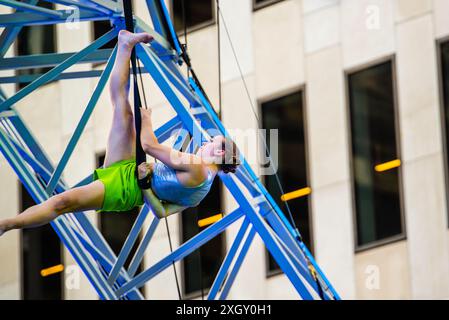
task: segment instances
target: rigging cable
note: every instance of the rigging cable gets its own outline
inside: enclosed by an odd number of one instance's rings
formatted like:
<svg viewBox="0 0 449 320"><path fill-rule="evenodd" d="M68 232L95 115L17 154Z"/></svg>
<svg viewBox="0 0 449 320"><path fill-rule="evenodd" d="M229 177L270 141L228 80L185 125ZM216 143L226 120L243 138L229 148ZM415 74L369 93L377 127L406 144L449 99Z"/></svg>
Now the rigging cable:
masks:
<svg viewBox="0 0 449 320"><path fill-rule="evenodd" d="M146 155L142 148L140 136L141 130L141 113L140 109L142 106L138 84L137 73L139 73L146 110L148 107L143 82L139 60L136 57L136 51L134 47L131 56L131 60L133 77L134 99L134 116L136 135L136 170L141 163L146 162ZM129 32L134 32L134 27L132 3L132 0L123 0L123 4L126 28ZM182 300L180 288L176 268L173 260L172 264L175 276L176 283L179 300ZM165 215L165 220L171 254L173 252L170 233L167 218ZM138 180L140 188L146 187L142 185L142 181ZM137 70L137 63L139 67Z"/></svg>
<svg viewBox="0 0 449 320"><path fill-rule="evenodd" d="M260 120L255 110L248 87L244 78L242 70L232 41L223 15L217 0L217 10L222 20L225 31L236 63L240 74L240 77L242 81L253 113L259 124ZM306 260L311 274L317 285L319 296L324 299L323 289L319 280L318 274L317 274L313 265L308 257L304 254ZM303 241L302 237L294 220L288 201L285 201L284 203L290 218L290 221L296 233L297 238L300 242L304 242ZM266 138L261 135L265 150L271 163L273 163L271 155L267 145ZM285 194L284 190L280 181L278 173L274 172L277 184L281 194Z"/></svg>
<svg viewBox="0 0 449 320"><path fill-rule="evenodd" d="M222 20L225 31L230 44L231 49L240 74L240 77L242 81L253 113L256 119L260 124L260 120L255 110L251 96L246 82L244 78L243 74L237 55L232 41L224 18L220 8L217 1L217 8L220 16ZM295 223L289 206L287 201L285 201L285 205L290 217L291 222L301 241L302 241L299 231ZM281 195L285 193L281 183L277 172L274 173L278 187L281 192ZM264 143L264 147L269 157L270 163L273 163L272 158L267 145L265 138L261 135L263 143Z"/></svg>

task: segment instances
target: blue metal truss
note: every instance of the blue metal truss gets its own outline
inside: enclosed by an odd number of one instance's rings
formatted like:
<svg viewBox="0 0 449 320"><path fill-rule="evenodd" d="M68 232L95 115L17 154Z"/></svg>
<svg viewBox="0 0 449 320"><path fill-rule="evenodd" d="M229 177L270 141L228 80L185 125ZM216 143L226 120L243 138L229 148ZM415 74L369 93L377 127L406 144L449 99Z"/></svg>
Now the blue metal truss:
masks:
<svg viewBox="0 0 449 320"><path fill-rule="evenodd" d="M5 27L0 37L0 70L14 70L41 67L53 67L43 75L0 78L0 83L21 82L32 82L9 98L0 88L0 150L36 202L40 203L56 193L60 193L70 188L62 178L62 174L84 130L110 75L116 50L99 49L117 35L119 30L124 28L123 11L121 1L93 0L46 0L53 3L68 6L66 10L51 10L36 6L37 0L20 1L0 0L0 4L17 9L15 13L0 15L0 27ZM144 299L138 289L172 264L182 259L235 223L240 223L240 228L209 291L208 299L226 299L253 240L257 233L302 299L339 299L338 295L319 267L299 236L247 162L243 158L236 174L220 174L219 177L238 203L237 208L177 248L171 253L141 273L135 274L159 222L155 215L149 215L150 211L147 206L143 206L120 253L116 256L100 233L89 221L83 212L69 214L58 218L51 224L102 299ZM197 137L199 131L205 140L218 133L231 138L196 81L184 78L178 66L183 61L181 48L163 0L145 0L155 30L135 16L135 30L149 32L155 39L150 46L139 44L136 51L145 71L150 74L176 112L176 116L155 131L159 141L163 143L176 133L174 148L180 149L188 143L188 150L193 151L202 143L189 137ZM13 105L49 81L84 77L99 77L99 81L59 162L55 166L49 159L43 148L35 138ZM3 58L22 27L28 25L65 23L72 10L80 10L80 21L110 20L114 29L78 52ZM108 62L103 70L63 73L77 63ZM142 231L144 235L127 271L123 266ZM143 231L144 222L151 217L152 221L147 230ZM82 185L91 182L90 176L76 185ZM180 96L186 99L188 107L183 101Z"/></svg>

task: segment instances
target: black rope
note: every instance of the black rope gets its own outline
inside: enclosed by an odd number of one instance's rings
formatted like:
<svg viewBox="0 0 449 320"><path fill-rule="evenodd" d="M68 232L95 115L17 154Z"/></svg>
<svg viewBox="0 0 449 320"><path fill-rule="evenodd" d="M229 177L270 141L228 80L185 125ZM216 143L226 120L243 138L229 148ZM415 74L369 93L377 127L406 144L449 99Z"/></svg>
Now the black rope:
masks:
<svg viewBox="0 0 449 320"><path fill-rule="evenodd" d="M184 39L184 44L181 45L182 52L182 56L185 62L186 62L187 74L187 78L191 78L190 77L191 72L193 75L193 71L191 66L190 59L187 52L188 42L188 37L187 26L186 15L185 0L181 0L182 12L183 31ZM201 248L200 246L197 250L198 254L199 266L199 275L200 279L201 295L203 301L204 299L204 291L203 278L202 265ZM199 225L198 227L198 233L199 231Z"/></svg>
<svg viewBox="0 0 449 320"><path fill-rule="evenodd" d="M242 70L234 47L227 27L226 22L220 9L219 5L217 0L217 9L220 17L221 17L225 31L231 47L240 75L242 81L253 113L259 124L260 120L255 110L248 87L244 78ZM287 201L284 201L286 208L289 215L290 221L296 233L297 239L302 242L303 241L295 222L292 214L291 210ZM281 183L277 172L274 173L278 187L281 192L281 195L285 193ZM261 138L264 144L264 147L267 153L271 164L272 162L272 158L268 148L267 143L264 137Z"/></svg>
<svg viewBox="0 0 449 320"><path fill-rule="evenodd" d="M142 105L141 103L140 94L138 86L137 73L136 52L134 47L131 54L131 59L133 78L134 100L134 116L136 135L136 175L137 173L137 168L141 163L146 162L146 155L142 147L140 138L141 128L141 114L140 109ZM125 17L126 30L130 32L134 32L133 12L132 5L132 1L128 0L123 0L123 4Z"/></svg>
<svg viewBox="0 0 449 320"><path fill-rule="evenodd" d="M140 109L142 106L138 84L137 73L139 73L142 90L144 99L145 107L148 108L141 70L140 63L136 57L136 52L134 47L131 56L131 60L133 77L134 99L134 115L136 135L136 177L137 175L137 166L146 161L146 155L142 147L140 138L141 128L141 113ZM133 12L131 0L123 0L123 3L125 18L126 29L131 32L134 32ZM179 299L182 300L180 288L176 269L174 261L172 261L172 265L174 271L177 289ZM167 232L171 254L173 252L170 233L168 225L167 217L165 217ZM146 188L149 186L145 183L148 179L137 180L141 188ZM139 68L137 70L137 64Z"/></svg>
<svg viewBox="0 0 449 320"><path fill-rule="evenodd" d="M172 261L172 264L175 276L176 283L178 295L179 300L182 300L182 297L180 289L180 285L179 285L177 273L174 261ZM165 223L168 236L170 250L171 254L173 251L171 239L168 223L167 218L167 216L165 216Z"/></svg>

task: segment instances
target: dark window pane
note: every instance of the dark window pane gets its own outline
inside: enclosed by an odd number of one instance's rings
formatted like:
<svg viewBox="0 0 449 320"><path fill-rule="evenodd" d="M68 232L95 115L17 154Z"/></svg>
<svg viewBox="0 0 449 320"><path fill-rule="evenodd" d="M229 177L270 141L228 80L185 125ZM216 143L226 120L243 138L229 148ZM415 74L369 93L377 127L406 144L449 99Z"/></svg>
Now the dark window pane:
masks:
<svg viewBox="0 0 449 320"><path fill-rule="evenodd" d="M22 230L22 297L25 300L58 300L63 299L62 285L63 279L63 273L57 273L42 277L41 270L63 264L63 258L61 254L61 243L56 233L53 229L50 224L36 228ZM22 211L36 204L24 186L20 183L21 212Z"/></svg>
<svg viewBox="0 0 449 320"><path fill-rule="evenodd" d="M94 40L98 39L99 38L108 32L113 28L109 20L103 20L99 21L94 21L93 24L93 30ZM117 42L117 38L115 38L110 41L101 47L100 49L103 49L114 48Z"/></svg>
<svg viewBox="0 0 449 320"><path fill-rule="evenodd" d="M441 69L442 83L442 90L444 110L445 124L446 138L445 136L446 142L446 162L449 163L449 103L449 41L441 44L440 53L441 51L441 65L442 71ZM449 168L448 164L447 167Z"/></svg>
<svg viewBox="0 0 449 320"><path fill-rule="evenodd" d="M183 268L184 294L188 295L191 294L195 295L200 294L202 287L205 293L207 288L210 288L220 267L224 257L224 247L225 241L224 234L222 233L200 247L200 255L198 249L183 259ZM205 218L221 213L221 181L216 177L209 193L197 207L187 209L183 211L181 216L182 226L182 242L184 243L209 226L198 228L198 221ZM200 276L200 270L201 268L202 278Z"/></svg>
<svg viewBox="0 0 449 320"><path fill-rule="evenodd" d="M26 26L22 28L17 37L17 55L30 55L50 53L56 52L56 32L55 25L36 25L34 26ZM18 75L27 75L44 73L50 70L52 68L37 68L33 69L17 70ZM49 9L54 9L53 4L43 1L39 1L37 5ZM28 84L29 83L19 83L19 90Z"/></svg>
<svg viewBox="0 0 449 320"><path fill-rule="evenodd" d="M398 159L396 136L394 91L391 61L387 62L352 74L348 76L349 86L350 112L352 140L353 166L357 228L357 245L361 246L383 239L402 234L399 174L398 167L379 172L374 168L378 165Z"/></svg>
<svg viewBox="0 0 449 320"><path fill-rule="evenodd" d="M185 22L187 29L193 28L199 25L214 21L213 6L213 0L174 0L173 5L174 27L177 32L181 32L184 30L183 7L183 1L184 1L185 15Z"/></svg>
<svg viewBox="0 0 449 320"><path fill-rule="evenodd" d="M304 118L302 92L295 92L295 93L261 104L263 128L267 130L267 138L270 129L278 129L278 176L285 193L291 192L308 187L306 149L305 145ZM309 196L304 196L287 201L295 221L306 245L311 249L311 236L309 210ZM264 176L266 188L289 219L288 212L284 201L280 200L282 195L274 174ZM269 272L280 269L270 253L269 253ZM270 150L271 141L267 139L267 144Z"/></svg>
<svg viewBox="0 0 449 320"><path fill-rule="evenodd" d="M128 236L140 211L138 207L137 207L129 211L123 212L101 212L99 215L99 223L101 232L115 254L119 254ZM132 249L125 263L125 268L128 268L131 261L138 247L140 241L138 239ZM104 155L102 155L97 157L97 167L102 166L104 162ZM143 260L136 273L137 274L143 271ZM144 295L144 286L139 289Z"/></svg>

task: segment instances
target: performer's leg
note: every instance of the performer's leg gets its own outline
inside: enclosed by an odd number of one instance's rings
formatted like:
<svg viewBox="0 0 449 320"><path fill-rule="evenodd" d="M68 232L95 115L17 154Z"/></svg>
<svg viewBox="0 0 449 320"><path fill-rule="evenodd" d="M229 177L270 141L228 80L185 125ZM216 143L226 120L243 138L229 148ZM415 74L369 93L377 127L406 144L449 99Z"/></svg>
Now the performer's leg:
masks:
<svg viewBox="0 0 449 320"><path fill-rule="evenodd" d="M96 210L102 208L104 197L104 186L102 182L97 180L84 186L74 188L52 197L40 204L31 207L27 209L22 213L13 218L0 221L0 235L9 230L36 227L49 223L60 215L65 213L89 210Z"/></svg>
<svg viewBox="0 0 449 320"><path fill-rule="evenodd" d="M147 43L153 39L148 33L139 33L135 34L121 29L118 38L117 53L115 62L110 81L110 93L113 106L113 120L108 139L104 165L106 167L115 162L128 159L135 157L135 132L133 114L128 98L129 94L129 74L131 53L133 48L137 43L142 42Z"/></svg>

